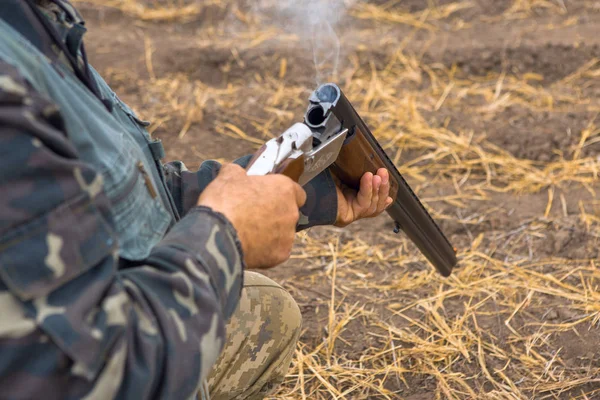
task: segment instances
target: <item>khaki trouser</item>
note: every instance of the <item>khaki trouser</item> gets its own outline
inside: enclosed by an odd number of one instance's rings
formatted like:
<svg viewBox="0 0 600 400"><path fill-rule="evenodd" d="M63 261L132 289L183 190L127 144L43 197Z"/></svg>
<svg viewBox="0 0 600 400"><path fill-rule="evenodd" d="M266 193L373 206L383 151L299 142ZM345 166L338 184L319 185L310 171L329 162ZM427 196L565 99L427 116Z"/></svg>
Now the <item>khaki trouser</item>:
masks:
<svg viewBox="0 0 600 400"><path fill-rule="evenodd" d="M260 274L246 271L244 278L244 287L238 308L227 326L227 342L208 379L211 400L227 400L231 399L248 400L262 399L276 388L283 380L289 368L301 329L301 315L298 307L292 296L272 280Z"/></svg>

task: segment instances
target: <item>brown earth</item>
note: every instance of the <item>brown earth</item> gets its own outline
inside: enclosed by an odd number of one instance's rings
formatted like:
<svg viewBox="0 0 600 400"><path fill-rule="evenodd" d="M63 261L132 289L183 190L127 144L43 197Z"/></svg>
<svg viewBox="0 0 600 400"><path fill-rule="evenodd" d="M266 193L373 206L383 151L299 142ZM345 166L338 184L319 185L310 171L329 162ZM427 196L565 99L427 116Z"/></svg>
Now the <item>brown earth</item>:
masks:
<svg viewBox="0 0 600 400"><path fill-rule="evenodd" d="M305 329L293 370L277 398L392 398L419 399L600 398L600 275L597 270L600 204L595 197L600 151L600 1L478 0L469 2L400 0L356 3L336 28L343 48L336 78L460 252L461 268L447 281L436 275L407 238L391 234L392 223L384 217L360 222L344 230L324 226L300 235L292 261L266 273L290 290L302 308ZM169 159L182 159L192 169L208 158L230 160L253 151L258 144L301 118L307 96L316 84L311 49L297 33L286 31L284 22L257 21L250 2L178 2L198 7L173 18L164 14L176 2L120 1L78 3L89 25L87 44L92 62L122 98L145 119L153 120L152 134L164 141ZM259 141L238 136L235 127Z"/></svg>

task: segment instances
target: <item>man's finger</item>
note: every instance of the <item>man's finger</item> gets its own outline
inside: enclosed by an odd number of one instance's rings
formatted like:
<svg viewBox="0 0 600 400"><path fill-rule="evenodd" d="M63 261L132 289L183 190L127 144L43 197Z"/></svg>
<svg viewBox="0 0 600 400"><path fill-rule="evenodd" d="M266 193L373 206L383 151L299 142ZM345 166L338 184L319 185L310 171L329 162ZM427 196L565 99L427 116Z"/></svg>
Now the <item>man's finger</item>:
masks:
<svg viewBox="0 0 600 400"><path fill-rule="evenodd" d="M306 203L307 195L305 191L300 185L296 184L294 185L295 191L296 202L299 208L303 206Z"/></svg>
<svg viewBox="0 0 600 400"><path fill-rule="evenodd" d="M377 175L379 175L382 179L387 177L388 179L389 177L389 173L387 169L385 168L379 168L377 171Z"/></svg>
<svg viewBox="0 0 600 400"><path fill-rule="evenodd" d="M361 207L367 208L370 206L372 198L373 190L372 183L373 185L373 174L367 171L361 178L359 191L357 195L357 199L358 203Z"/></svg>
<svg viewBox="0 0 600 400"><path fill-rule="evenodd" d="M385 208L389 193L390 186L389 179L389 175L387 169L379 169L377 174L381 177L382 181L378 194L378 198L379 200L377 206L377 210L380 212Z"/></svg>
<svg viewBox="0 0 600 400"><path fill-rule="evenodd" d="M379 175L374 175L373 177L372 192L371 204L368 208L368 210L367 214L369 215L374 214L377 210L378 205L379 201L379 190L383 181Z"/></svg>

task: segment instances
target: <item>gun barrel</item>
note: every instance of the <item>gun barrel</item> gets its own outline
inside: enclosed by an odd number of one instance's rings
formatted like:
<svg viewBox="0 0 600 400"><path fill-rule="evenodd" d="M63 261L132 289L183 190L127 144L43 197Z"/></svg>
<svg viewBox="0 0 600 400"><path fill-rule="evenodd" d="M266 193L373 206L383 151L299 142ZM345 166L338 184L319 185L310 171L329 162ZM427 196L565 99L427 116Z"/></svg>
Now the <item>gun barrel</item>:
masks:
<svg viewBox="0 0 600 400"><path fill-rule="evenodd" d="M443 276L449 276L457 262L456 251L389 158L369 129L337 85L329 83L321 86L311 95L311 102L305 118L306 123L309 118L321 124L310 123L314 125L328 126L328 119L332 116L341 123L341 127L349 130L345 143L333 167L334 172L345 184L358 188L359 180L363 173L368 171L375 172L379 168L384 167L390 172L391 193L394 203L386 210L396 225L396 231L402 229L410 239ZM318 106L322 107L324 117L318 119L315 111ZM363 159L357 160L361 155ZM312 109L312 115L308 115Z"/></svg>

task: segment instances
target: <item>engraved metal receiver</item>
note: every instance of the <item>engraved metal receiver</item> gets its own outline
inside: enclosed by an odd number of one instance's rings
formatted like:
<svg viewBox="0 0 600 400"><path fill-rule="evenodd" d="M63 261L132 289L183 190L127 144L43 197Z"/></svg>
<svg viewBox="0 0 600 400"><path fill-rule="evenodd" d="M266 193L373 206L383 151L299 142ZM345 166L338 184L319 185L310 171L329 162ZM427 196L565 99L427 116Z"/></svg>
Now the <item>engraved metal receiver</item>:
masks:
<svg viewBox="0 0 600 400"><path fill-rule="evenodd" d="M322 136L319 132L313 130L304 123L296 123L278 137L270 140L257 152L251 160L247 169L247 175L264 175L272 173L280 173L286 175L300 184L304 185L336 161L347 134L347 128L337 132L331 132L323 141L319 140Z"/></svg>

